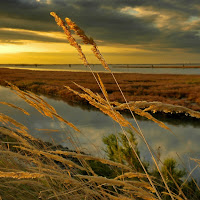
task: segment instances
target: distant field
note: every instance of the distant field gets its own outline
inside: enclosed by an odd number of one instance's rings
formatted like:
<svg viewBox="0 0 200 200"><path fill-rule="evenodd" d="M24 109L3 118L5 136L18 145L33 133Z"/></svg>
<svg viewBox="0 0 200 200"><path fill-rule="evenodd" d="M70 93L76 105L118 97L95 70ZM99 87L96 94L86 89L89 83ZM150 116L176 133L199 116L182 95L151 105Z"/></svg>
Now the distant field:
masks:
<svg viewBox="0 0 200 200"><path fill-rule="evenodd" d="M184 106L200 112L200 75L179 75L157 74L146 74L116 73L115 76L128 101L158 101L171 104ZM87 103L84 100L68 91L64 86L67 85L79 91L81 91L72 83L75 82L90 89L94 92L101 93L91 73L87 72L61 72L57 71L53 72L49 71L37 71L13 69L0 68L0 84L4 86L6 85L5 80L6 80L16 85L20 88L26 90L30 90L37 93L58 97L66 101ZM116 101L123 102L123 99L110 74L104 73L99 73L105 85L111 101Z"/></svg>

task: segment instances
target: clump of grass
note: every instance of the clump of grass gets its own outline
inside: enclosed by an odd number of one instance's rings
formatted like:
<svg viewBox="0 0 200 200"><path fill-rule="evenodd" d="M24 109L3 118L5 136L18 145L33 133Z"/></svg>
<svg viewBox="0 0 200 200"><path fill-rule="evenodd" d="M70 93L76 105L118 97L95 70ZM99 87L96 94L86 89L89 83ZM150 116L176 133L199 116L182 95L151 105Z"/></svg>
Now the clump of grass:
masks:
<svg viewBox="0 0 200 200"><path fill-rule="evenodd" d="M145 175L135 173L135 177L139 178L134 184L127 181L114 179L109 179L105 177L98 176L87 163L88 160L93 160L111 167L117 168L125 172L134 174L132 169L125 165L104 159L98 158L80 153L75 151L74 152L63 150L55 150L43 142L38 140L33 140L9 129L5 127L0 127L1 138L0 147L1 151L0 158L0 177L1 181L0 188L1 194L3 199L26 199L20 197L24 193L31 199L36 199L39 197L42 199L80 199L84 198L89 199L120 199L118 198L130 199L134 196L144 199L148 199L151 195L151 199L155 199L153 189L141 179L146 179ZM8 193L9 189L13 193ZM135 186L137 181L139 185Z"/></svg>

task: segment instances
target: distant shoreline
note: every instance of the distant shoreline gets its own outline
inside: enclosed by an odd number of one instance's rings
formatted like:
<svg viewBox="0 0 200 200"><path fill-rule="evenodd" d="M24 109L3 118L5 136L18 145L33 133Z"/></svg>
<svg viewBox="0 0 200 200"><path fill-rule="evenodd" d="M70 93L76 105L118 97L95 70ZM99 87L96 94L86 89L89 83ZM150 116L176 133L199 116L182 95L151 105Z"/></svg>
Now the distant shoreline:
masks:
<svg viewBox="0 0 200 200"><path fill-rule="evenodd" d="M162 66L157 64L158 65L128 65L130 64L124 65L126 64L118 65L114 65L114 64L109 66L112 72L115 73L121 74L126 73L132 73L153 74L186 74L184 75L191 74L196 74L200 75L200 64L191 66L192 65L179 65L177 64L176 66L167 64L169 65ZM30 64L26 65L27 64L1 65L0 63L0 68L27 70L41 71L64 72L91 72L90 69L91 68L93 72L100 73L109 73L109 71L104 69L101 64L97 65L90 65L90 68L85 66L81 64L75 64L61 65L57 64L57 65Z"/></svg>
<svg viewBox="0 0 200 200"><path fill-rule="evenodd" d="M169 64L162 63L158 64L107 64L113 68L200 68L200 63L179 63ZM23 64L0 64L0 68L2 66L4 66L12 68L17 68L22 67L22 69L25 69L26 65L29 70L29 68L29 67L36 67L36 68L40 66L75 66L85 66L82 64L39 64L35 63L31 64L25 64L21 63ZM90 66L99 65L101 65L96 63L94 64L90 64ZM33 69L34 68L30 68L31 69Z"/></svg>

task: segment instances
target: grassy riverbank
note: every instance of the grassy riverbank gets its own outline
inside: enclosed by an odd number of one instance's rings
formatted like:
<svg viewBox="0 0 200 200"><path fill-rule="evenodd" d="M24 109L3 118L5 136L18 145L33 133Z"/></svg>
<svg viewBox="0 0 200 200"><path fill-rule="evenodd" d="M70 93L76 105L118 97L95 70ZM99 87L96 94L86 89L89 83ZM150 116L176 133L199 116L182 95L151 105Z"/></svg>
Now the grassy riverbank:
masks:
<svg viewBox="0 0 200 200"><path fill-rule="evenodd" d="M128 101L158 101L171 104L184 106L197 111L200 111L200 97L199 93L200 89L200 75L186 75L152 74L142 74L116 73L115 76ZM81 90L72 83L75 82L87 88L89 88L96 93L101 93L99 88L94 78L91 73L83 72L78 72L40 71L28 70L14 69L0 68L0 84L4 86L6 85L5 80L14 84L24 90L30 90L37 93L58 97L69 102L73 102L86 103L86 101L69 91L64 86L66 85L78 91ZM123 102L123 98L112 78L111 74L105 73L99 73L105 85L111 101Z"/></svg>

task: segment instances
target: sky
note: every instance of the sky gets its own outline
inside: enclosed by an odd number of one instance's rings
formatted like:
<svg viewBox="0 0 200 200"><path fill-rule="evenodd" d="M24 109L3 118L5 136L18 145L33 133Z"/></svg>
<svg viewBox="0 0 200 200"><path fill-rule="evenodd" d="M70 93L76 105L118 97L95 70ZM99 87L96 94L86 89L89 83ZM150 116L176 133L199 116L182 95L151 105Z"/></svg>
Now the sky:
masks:
<svg viewBox="0 0 200 200"><path fill-rule="evenodd" d="M74 47L69 45L64 34L61 29L55 22L54 18L50 16L50 12L56 12L63 20L68 17L84 30L87 35L92 37L96 42L102 54L108 63L114 64L161 63L200 63L200 0L106 0L0 0L0 64L11 64L15 63L22 64L71 64L82 63ZM82 45L85 54L90 63L99 63L92 54L90 45Z"/></svg>

